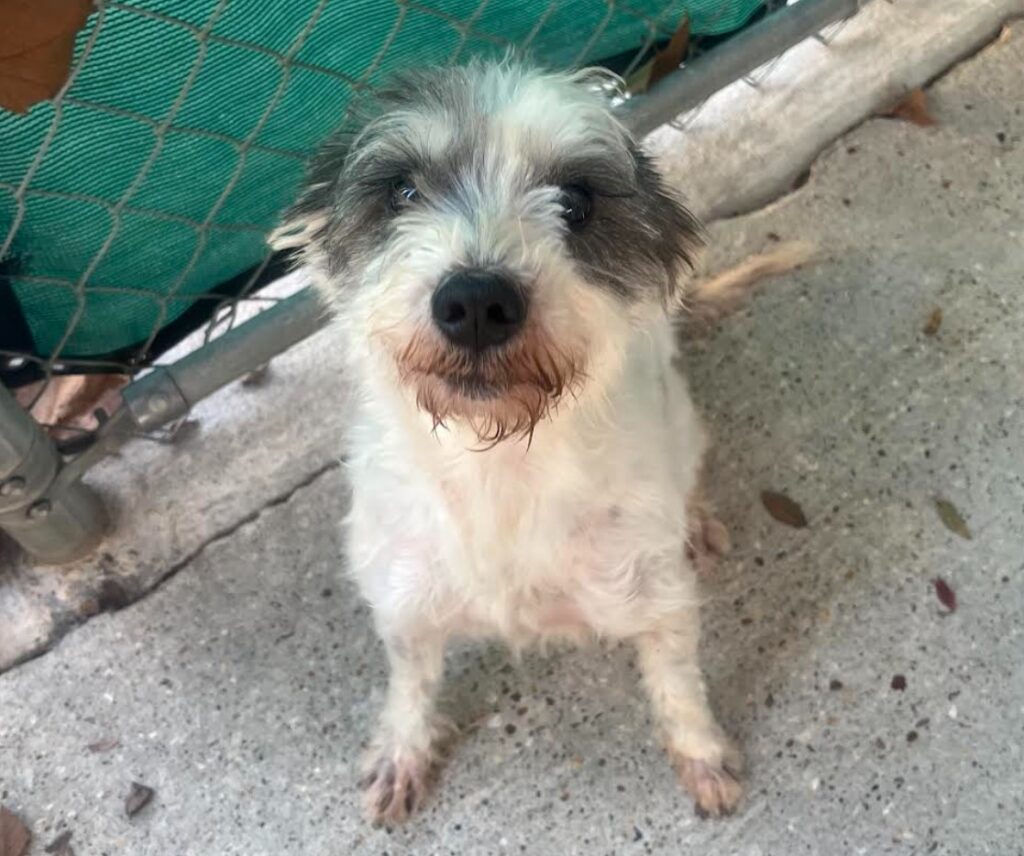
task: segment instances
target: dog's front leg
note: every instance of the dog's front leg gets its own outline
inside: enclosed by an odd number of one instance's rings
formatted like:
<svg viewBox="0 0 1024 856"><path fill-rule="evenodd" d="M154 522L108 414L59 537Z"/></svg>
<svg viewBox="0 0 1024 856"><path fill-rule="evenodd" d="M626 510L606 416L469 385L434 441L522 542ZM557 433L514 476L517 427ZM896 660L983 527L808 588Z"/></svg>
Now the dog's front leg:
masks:
<svg viewBox="0 0 1024 856"><path fill-rule="evenodd" d="M643 677L657 717L666 733L669 753L682 783L695 799L698 812L714 816L731 813L743 793L739 778L742 758L715 720L707 701L706 690L698 661L699 619L697 606L681 609L670 623L636 637L635 643L638 650Z"/></svg>
<svg viewBox="0 0 1024 856"><path fill-rule="evenodd" d="M376 735L366 755L360 785L365 791L364 806L368 818L375 823L390 824L404 820L420 806L431 783L437 760L437 751L443 725L435 712L435 698L443 671L444 635L438 628L419 628L415 630L389 631L384 634L390 668L387 698Z"/></svg>

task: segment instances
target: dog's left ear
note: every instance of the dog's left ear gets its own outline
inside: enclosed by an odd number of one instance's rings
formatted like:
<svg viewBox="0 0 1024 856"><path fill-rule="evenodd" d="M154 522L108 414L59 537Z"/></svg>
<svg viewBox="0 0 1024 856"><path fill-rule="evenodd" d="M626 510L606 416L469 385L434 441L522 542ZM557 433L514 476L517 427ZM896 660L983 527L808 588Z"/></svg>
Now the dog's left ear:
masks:
<svg viewBox="0 0 1024 856"><path fill-rule="evenodd" d="M274 250L305 248L325 234L331 212L339 196L341 177L350 147L350 134L333 137L313 156L308 166L304 189L298 199L282 216L281 225L272 231L266 240Z"/></svg>
<svg viewBox="0 0 1024 856"><path fill-rule="evenodd" d="M637 149L633 153L636 166L638 196L643 209L642 219L652 233L651 250L666 272L665 302L670 309L677 309L683 302L688 283L697 265L701 251L705 244L705 230L699 219L688 210L674 190L668 186L649 156Z"/></svg>

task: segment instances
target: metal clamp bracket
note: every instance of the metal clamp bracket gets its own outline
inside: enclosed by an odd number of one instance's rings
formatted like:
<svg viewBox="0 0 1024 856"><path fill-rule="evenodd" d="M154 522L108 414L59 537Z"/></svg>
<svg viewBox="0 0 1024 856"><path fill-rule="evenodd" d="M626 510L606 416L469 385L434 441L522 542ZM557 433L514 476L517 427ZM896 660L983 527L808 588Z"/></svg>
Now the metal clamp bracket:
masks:
<svg viewBox="0 0 1024 856"><path fill-rule="evenodd" d="M107 518L100 500L81 482L58 481L62 460L53 443L43 430L6 389L0 386L0 527L38 560L51 563L65 562L88 554L102 537L107 527Z"/></svg>

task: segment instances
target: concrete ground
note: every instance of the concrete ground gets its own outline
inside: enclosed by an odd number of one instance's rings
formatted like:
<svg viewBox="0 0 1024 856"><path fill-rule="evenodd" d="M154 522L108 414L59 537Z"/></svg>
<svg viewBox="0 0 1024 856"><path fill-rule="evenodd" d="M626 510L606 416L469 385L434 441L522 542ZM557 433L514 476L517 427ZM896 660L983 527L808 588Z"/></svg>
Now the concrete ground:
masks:
<svg viewBox="0 0 1024 856"><path fill-rule="evenodd" d="M92 619L50 652L0 675L0 802L27 819L37 839L32 854L67 828L78 856L230 854L738 854L1024 854L1024 356L1020 329L1024 318L1024 28L1020 27L938 81L929 92L935 127L875 118L848 134L819 157L806 184L767 209L715 225L713 264L726 265L787 239L811 240L822 249L818 263L766 285L752 306L685 348L687 371L717 443L711 462L714 496L736 548L707 585L705 660L714 704L750 762L749 797L736 817L717 822L696 819L661 751L628 649L564 651L514 662L499 648L464 645L450 654L444 707L465 729L426 813L399 831L371 830L359 819L353 767L380 701L386 670L366 612L344 577L338 526L347 493L340 469L322 468L304 485L287 484L254 520L221 533L136 605ZM767 488L799 501L810 525L794 530L770 518L758 497ZM124 818L123 799L133 779L155 788L157 796L133 820ZM972 538L957 536L939 519L937 497L958 507ZM936 577L956 592L952 613L936 595ZM922 331L935 307L944 317L934 336Z"/></svg>

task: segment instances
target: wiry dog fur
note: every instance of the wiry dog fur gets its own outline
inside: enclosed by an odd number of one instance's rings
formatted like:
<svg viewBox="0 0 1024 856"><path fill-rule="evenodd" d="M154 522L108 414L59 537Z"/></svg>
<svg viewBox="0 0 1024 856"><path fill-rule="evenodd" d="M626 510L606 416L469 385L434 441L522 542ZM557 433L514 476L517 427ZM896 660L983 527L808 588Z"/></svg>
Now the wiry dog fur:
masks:
<svg viewBox="0 0 1024 856"><path fill-rule="evenodd" d="M434 705L446 639L457 634L501 637L516 647L550 637L628 639L637 646L644 679L681 780L705 813L731 812L740 797L739 756L711 715L697 661L698 615L694 566L728 542L696 492L705 438L683 380L674 368L673 319L700 236L699 225L667 188L608 106L606 79L591 74L553 75L506 62L418 73L382 96L379 112L359 133L330 143L316 160L310 184L277 235L278 246L297 246L336 317L336 339L358 391L347 459L354 493L348 532L350 570L370 603L392 667L387 700L363 777L368 815L377 822L399 821L421 804L441 733ZM529 301L525 324L507 344L474 356L451 345L431 321L431 297L446 274L468 268L501 271ZM585 222L566 222L564 187L576 188L592 202Z"/></svg>

